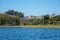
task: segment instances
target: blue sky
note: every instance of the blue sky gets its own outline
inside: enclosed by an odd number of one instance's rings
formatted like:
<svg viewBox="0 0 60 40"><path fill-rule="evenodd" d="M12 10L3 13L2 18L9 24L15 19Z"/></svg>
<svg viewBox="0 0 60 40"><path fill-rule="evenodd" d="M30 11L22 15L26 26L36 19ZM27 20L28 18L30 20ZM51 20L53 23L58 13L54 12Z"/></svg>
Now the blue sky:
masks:
<svg viewBox="0 0 60 40"><path fill-rule="evenodd" d="M60 15L60 0L0 0L0 12L4 12L10 9L11 11L13 9L20 12L20 11L23 12L24 12L25 16L30 16L31 15L38 16L46 14L50 14L50 15L54 13L57 15Z"/></svg>

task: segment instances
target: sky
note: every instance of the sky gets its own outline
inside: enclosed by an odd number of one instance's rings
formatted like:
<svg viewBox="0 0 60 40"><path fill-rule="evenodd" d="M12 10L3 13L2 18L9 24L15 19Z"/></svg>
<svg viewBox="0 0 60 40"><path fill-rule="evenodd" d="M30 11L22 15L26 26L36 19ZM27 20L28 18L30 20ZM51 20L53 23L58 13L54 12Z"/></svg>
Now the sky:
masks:
<svg viewBox="0 0 60 40"><path fill-rule="evenodd" d="M56 15L60 15L60 0L0 0L0 12L3 12L14 9L15 10L21 12L23 12L25 16L31 16L31 15L35 16L39 16L47 14L53 15L51 14L55 13Z"/></svg>

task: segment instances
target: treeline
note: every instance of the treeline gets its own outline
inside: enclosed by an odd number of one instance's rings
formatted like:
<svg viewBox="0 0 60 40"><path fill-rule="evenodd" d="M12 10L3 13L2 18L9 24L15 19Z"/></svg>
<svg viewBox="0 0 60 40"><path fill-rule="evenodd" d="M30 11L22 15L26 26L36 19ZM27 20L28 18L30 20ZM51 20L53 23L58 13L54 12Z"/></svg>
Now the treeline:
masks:
<svg viewBox="0 0 60 40"><path fill-rule="evenodd" d="M43 24L56 24L54 25L59 24L60 24L60 15L51 16L49 15L44 15L42 20L40 21L42 25Z"/></svg>
<svg viewBox="0 0 60 40"><path fill-rule="evenodd" d="M6 25L11 26L20 25L20 18L23 18L24 16L25 15L21 12L16 11L12 10L9 10L3 13L0 13L0 25Z"/></svg>
<svg viewBox="0 0 60 40"><path fill-rule="evenodd" d="M52 16L47 14L45 15L43 15L41 19L38 19L34 22L25 22L24 25L45 25L50 24L51 25L52 24L57 25L55 24L60 24L60 15L52 15ZM29 19L31 20L35 21L34 20L37 18L33 19Z"/></svg>
<svg viewBox="0 0 60 40"><path fill-rule="evenodd" d="M0 25L4 25L13 26L17 26L22 24L23 25L43 25L52 24L57 25L55 24L60 24L60 15L54 15L56 14L51 15L47 14L46 15L42 15L42 18L41 19L35 18L28 19L30 18L25 19L24 14L24 13L13 10L9 10L3 13L0 13ZM33 15L32 17L34 17Z"/></svg>

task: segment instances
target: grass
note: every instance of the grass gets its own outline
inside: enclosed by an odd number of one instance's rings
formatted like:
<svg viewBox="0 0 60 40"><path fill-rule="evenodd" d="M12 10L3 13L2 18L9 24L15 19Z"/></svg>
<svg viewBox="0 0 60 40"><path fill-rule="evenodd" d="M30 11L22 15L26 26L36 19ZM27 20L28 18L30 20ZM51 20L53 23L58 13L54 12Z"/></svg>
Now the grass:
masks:
<svg viewBox="0 0 60 40"><path fill-rule="evenodd" d="M34 28L60 28L60 24L58 25L26 25L23 27Z"/></svg>
<svg viewBox="0 0 60 40"><path fill-rule="evenodd" d="M56 25L27 25L15 26L0 26L0 27L4 27L7 28L5 27L11 28L9 27L15 28L13 27L17 27L21 28L19 27L26 28L60 28L60 24Z"/></svg>

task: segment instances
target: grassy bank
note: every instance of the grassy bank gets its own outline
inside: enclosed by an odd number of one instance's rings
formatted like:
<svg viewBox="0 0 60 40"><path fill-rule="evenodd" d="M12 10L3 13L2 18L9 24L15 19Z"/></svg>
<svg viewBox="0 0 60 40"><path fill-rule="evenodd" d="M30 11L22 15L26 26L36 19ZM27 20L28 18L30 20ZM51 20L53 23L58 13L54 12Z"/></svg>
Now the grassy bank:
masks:
<svg viewBox="0 0 60 40"><path fill-rule="evenodd" d="M33 28L60 28L60 24L58 25L24 25L24 27Z"/></svg>
<svg viewBox="0 0 60 40"><path fill-rule="evenodd" d="M0 26L1 29L1 27L5 28L3 27L7 28L5 27L11 28L9 27L15 28L13 27L17 27L21 28L19 27L26 28L60 28L60 24L58 25L26 25L14 26Z"/></svg>

